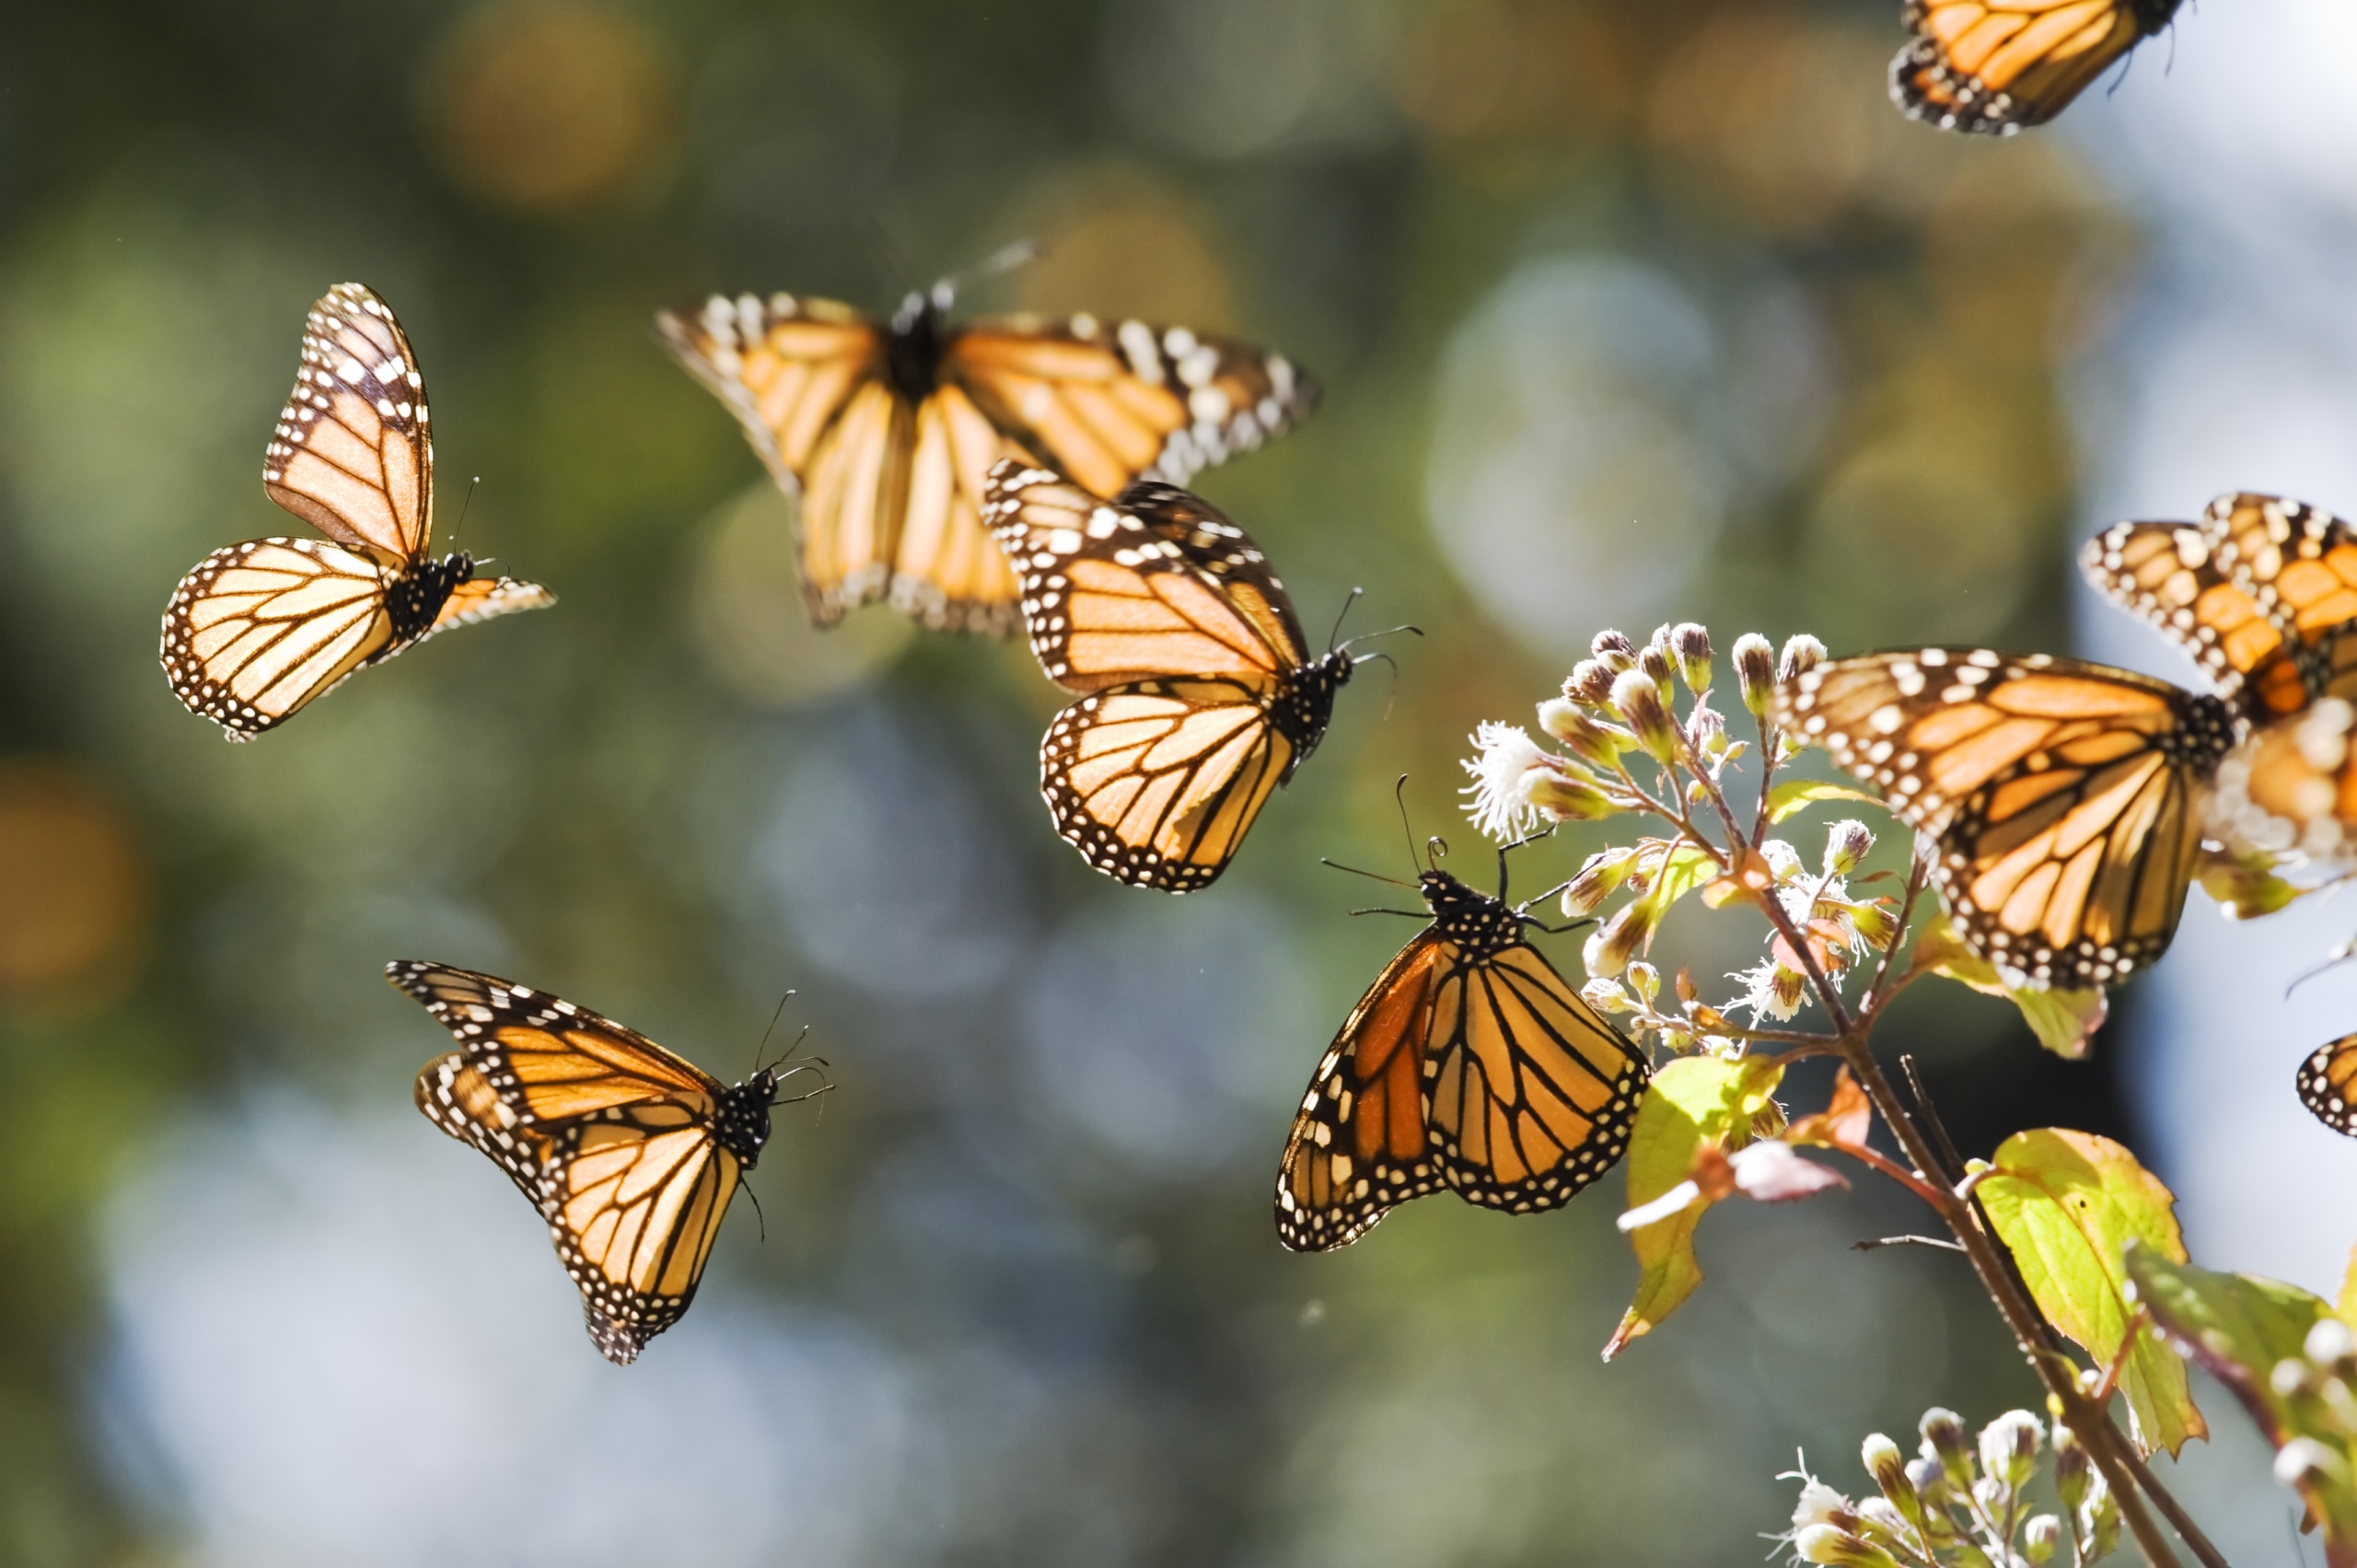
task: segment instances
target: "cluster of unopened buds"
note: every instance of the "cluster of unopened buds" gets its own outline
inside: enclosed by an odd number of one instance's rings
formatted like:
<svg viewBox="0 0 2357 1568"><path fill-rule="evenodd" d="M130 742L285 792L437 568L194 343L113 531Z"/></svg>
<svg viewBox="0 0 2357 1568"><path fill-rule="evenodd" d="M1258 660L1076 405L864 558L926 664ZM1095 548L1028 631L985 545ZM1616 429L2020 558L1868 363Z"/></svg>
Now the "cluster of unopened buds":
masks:
<svg viewBox="0 0 2357 1568"><path fill-rule="evenodd" d="M1806 953L1806 962L1782 933L1771 936L1768 957L1758 966L1728 977L1745 983L1745 995L1730 1006L1748 1008L1756 1021L1790 1019L1797 1013L1805 995L1808 963L1836 986L1862 957L1886 949L1898 933L1893 900L1883 897L1853 899L1847 883L1875 842L1863 822L1849 819L1830 825L1818 870L1810 870L1792 845L1777 840L1764 841L1759 851L1777 898Z"/></svg>
<svg viewBox="0 0 2357 1568"><path fill-rule="evenodd" d="M2357 1479L2352 1473L2351 1456L2357 1453L2357 1335L2340 1317L2321 1318L2305 1335L2301 1355L2283 1358L2269 1371L2272 1391L2291 1411L2299 1434L2283 1442L2276 1454L2275 1473L2288 1486L2308 1481L2346 1492Z"/></svg>
<svg viewBox="0 0 2357 1568"><path fill-rule="evenodd" d="M1921 1419L1919 1456L1910 1461L1890 1437L1875 1433L1863 1444L1862 1460L1880 1493L1855 1502L1804 1471L1792 1476L1804 1483L1787 1539L1799 1562L1850 1568L2039 1568L2067 1545L2069 1568L2082 1568L2108 1555L2117 1547L2121 1521L2115 1500L2068 1428L2057 1425L2054 1434L2054 1486L2062 1512L2031 1514L2026 1494L2045 1434L2039 1422L2025 1410L2002 1414L1968 1444L1959 1417L1936 1407Z"/></svg>

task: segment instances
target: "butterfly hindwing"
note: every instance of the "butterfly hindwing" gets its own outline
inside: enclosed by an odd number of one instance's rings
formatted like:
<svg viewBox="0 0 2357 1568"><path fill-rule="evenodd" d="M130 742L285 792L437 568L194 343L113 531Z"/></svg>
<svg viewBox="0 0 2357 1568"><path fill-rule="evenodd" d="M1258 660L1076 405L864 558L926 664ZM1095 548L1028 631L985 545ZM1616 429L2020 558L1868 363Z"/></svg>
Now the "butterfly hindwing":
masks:
<svg viewBox="0 0 2357 1568"><path fill-rule="evenodd" d="M1280 1238L1292 1250L1326 1250L1355 1241L1396 1204L1447 1186L1469 1202L1517 1214L1557 1208L1611 1167L1624 1152L1651 1074L1645 1057L1580 997L1523 935L1520 913L1443 873L1426 873L1421 883L1434 922L1402 948L1354 1007L1314 1074L1280 1160L1275 1214Z"/></svg>
<svg viewBox="0 0 2357 1568"><path fill-rule="evenodd" d="M1200 498L1163 483L1139 483L1110 502L1091 495L1052 471L1006 461L993 470L983 512L1023 583L1023 606L1035 654L1051 679L1085 695L1056 718L1042 744L1042 791L1060 831L1097 868L1129 883L1181 892L1208 886L1225 866L1270 795L1316 745L1329 719L1334 691L1351 672L1345 653L1306 661L1298 621L1281 584L1248 535Z"/></svg>
<svg viewBox="0 0 2357 1568"><path fill-rule="evenodd" d="M414 1098L435 1125L490 1156L540 1210L568 1272L581 1291L590 1336L608 1358L626 1365L651 1338L677 1321L691 1303L741 1169L751 1167L768 1133L772 1074L765 1072L732 1090L645 1037L568 1002L487 975L432 963L405 961L388 966L389 979L424 1005L460 1044L420 1073Z"/></svg>
<svg viewBox="0 0 2357 1568"><path fill-rule="evenodd" d="M2313 694L2357 699L2357 536L2349 524L2319 507L2286 498L2243 493L2221 496L2210 506L2204 523L2219 541L2219 562L2234 583L2304 656Z"/></svg>
<svg viewBox="0 0 2357 1568"><path fill-rule="evenodd" d="M2051 119L2138 42L2165 27L2183 0L1907 0L1902 20L1915 37L1890 64L1891 98L1908 116L1945 130L2005 135Z"/></svg>
<svg viewBox="0 0 2357 1568"><path fill-rule="evenodd" d="M1881 790L1891 809L1938 842L1933 872L1958 928L1982 955L2037 981L2076 989L2112 983L2157 958L2172 935L2189 884L2200 835L2199 796L2236 736L2233 717L2222 701L2122 669L2046 656L2012 657L1984 650L1929 648L1822 663L1778 691L1777 720L1792 735L1825 745L1838 764Z"/></svg>
<svg viewBox="0 0 2357 1568"><path fill-rule="evenodd" d="M2300 1099L2316 1118L2336 1132L2357 1137L2357 1089L2351 1086L2357 1080L2357 1033L2335 1039L2313 1053L2301 1064L2295 1084Z"/></svg>
<svg viewBox="0 0 2357 1568"><path fill-rule="evenodd" d="M2207 519L2204 523L2122 522L2090 540L2080 554L2081 571L2091 584L2176 641L2200 664L2221 696L2248 721L2258 722L2305 708L2311 696L2306 664L2287 634L2228 574L2222 528Z"/></svg>

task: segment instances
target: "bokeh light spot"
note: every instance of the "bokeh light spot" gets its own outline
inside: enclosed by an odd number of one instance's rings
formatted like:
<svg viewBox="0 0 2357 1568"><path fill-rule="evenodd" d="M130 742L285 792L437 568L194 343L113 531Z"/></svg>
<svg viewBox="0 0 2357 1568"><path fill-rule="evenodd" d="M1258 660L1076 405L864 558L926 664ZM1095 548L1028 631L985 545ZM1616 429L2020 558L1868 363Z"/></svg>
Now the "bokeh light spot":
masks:
<svg viewBox="0 0 2357 1568"><path fill-rule="evenodd" d="M766 478L719 509L706 526L691 600L691 621L710 667L735 692L759 703L786 707L805 703L858 684L890 664L915 634L907 617L873 607L823 631L811 624L802 598L791 502Z"/></svg>
<svg viewBox="0 0 2357 1568"><path fill-rule="evenodd" d="M17 995L39 993L82 980L123 960L140 935L147 907L147 880L125 819L103 793L73 769L53 762L0 762L0 990Z"/></svg>

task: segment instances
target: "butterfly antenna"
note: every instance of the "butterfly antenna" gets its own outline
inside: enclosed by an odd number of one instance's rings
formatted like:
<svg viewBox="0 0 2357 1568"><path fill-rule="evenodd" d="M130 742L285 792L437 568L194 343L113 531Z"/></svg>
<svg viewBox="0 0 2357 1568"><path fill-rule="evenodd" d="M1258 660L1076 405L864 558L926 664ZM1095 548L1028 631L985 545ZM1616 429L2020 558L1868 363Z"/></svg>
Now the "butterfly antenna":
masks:
<svg viewBox="0 0 2357 1568"><path fill-rule="evenodd" d="M1342 645L1338 640L1341 630L1349 611L1364 591L1364 587L1354 587L1348 594L1329 633L1329 653L1339 651Z"/></svg>
<svg viewBox="0 0 2357 1568"><path fill-rule="evenodd" d="M1326 866L1399 887L1412 888L1417 884L1405 882L1378 874L1342 865L1322 856L1319 863Z"/></svg>
<svg viewBox="0 0 2357 1568"><path fill-rule="evenodd" d="M1440 835L1433 835L1427 838L1425 848L1427 865L1437 871L1437 861L1446 857L1449 852L1447 842Z"/></svg>
<svg viewBox="0 0 2357 1568"><path fill-rule="evenodd" d="M1381 907L1362 907L1346 912L1353 917L1370 914L1385 914L1403 916L1429 921L1432 917L1429 912L1420 912Z"/></svg>
<svg viewBox="0 0 2357 1568"><path fill-rule="evenodd" d="M451 550L455 552L472 495L481 482L481 476L472 477L461 500L461 509L448 541Z"/></svg>
<svg viewBox="0 0 2357 1568"><path fill-rule="evenodd" d="M755 1071L759 1072L761 1056L787 1002L795 996L795 991L790 987L784 993L756 1049L755 1061ZM803 1034L807 1036L808 1029L807 1025ZM793 1053L789 1050L788 1056Z"/></svg>
<svg viewBox="0 0 2357 1568"><path fill-rule="evenodd" d="M1422 629L1412 624L1404 624L1375 633L1362 634L1338 645L1334 651L1346 651L1359 643L1404 633L1422 636Z"/></svg>
<svg viewBox="0 0 2357 1568"><path fill-rule="evenodd" d="M1403 772L1395 783L1395 803L1402 826L1405 844L1410 850L1411 869L1414 868L1416 859L1415 845L1408 811L1404 800L1404 791L1409 775Z"/></svg>

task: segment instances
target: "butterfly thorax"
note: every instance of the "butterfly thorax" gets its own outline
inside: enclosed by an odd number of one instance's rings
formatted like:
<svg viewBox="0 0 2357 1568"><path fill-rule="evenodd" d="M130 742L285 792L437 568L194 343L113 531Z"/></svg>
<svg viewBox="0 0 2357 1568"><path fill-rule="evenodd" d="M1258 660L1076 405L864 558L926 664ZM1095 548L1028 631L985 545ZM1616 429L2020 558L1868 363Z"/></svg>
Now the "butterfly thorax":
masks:
<svg viewBox="0 0 2357 1568"><path fill-rule="evenodd" d="M2207 776L2238 742L2238 726L2232 709L2224 700L2207 693L2191 695L2188 700L2185 724L2177 733L2162 738L2159 744L2164 755L2198 776Z"/></svg>
<svg viewBox="0 0 2357 1568"><path fill-rule="evenodd" d="M473 561L466 552L454 552L439 562L420 561L390 584L386 590L386 610L393 629L392 647L413 641L432 628L442 608L455 588L473 575Z"/></svg>
<svg viewBox="0 0 2357 1568"><path fill-rule="evenodd" d="M1419 877L1420 890L1434 916L1434 929L1441 938L1460 947L1467 961L1479 963L1522 941L1523 919L1501 899L1477 890L1445 871L1428 870Z"/></svg>
<svg viewBox="0 0 2357 1568"><path fill-rule="evenodd" d="M1285 776L1315 749L1329 724L1336 691L1350 679L1355 664L1350 655L1338 650L1300 668L1275 695L1269 709L1270 722L1294 747Z"/></svg>
<svg viewBox="0 0 2357 1568"><path fill-rule="evenodd" d="M716 1098L713 1122L713 1138L738 1159L744 1168L752 1169L772 1132L772 1106L777 1079L773 1071L764 1069L754 1074L748 1081L723 1091Z"/></svg>
<svg viewBox="0 0 2357 1568"><path fill-rule="evenodd" d="M940 367L950 339L943 311L926 293L911 293L892 319L885 346L888 377L897 392L911 405L921 403L937 389Z"/></svg>
<svg viewBox="0 0 2357 1568"><path fill-rule="evenodd" d="M2136 19L2142 34L2149 35L2158 32L2170 21L2182 4L2182 0L2129 0L2129 9Z"/></svg>

